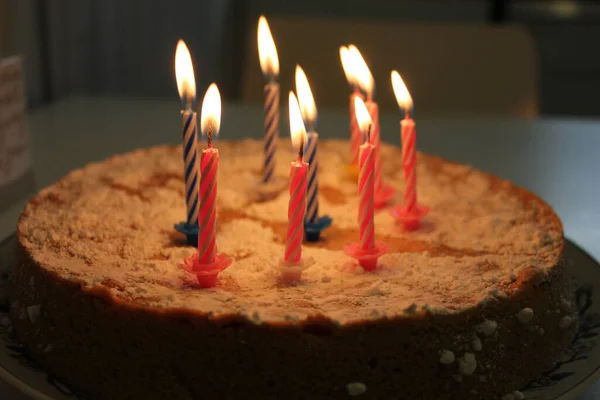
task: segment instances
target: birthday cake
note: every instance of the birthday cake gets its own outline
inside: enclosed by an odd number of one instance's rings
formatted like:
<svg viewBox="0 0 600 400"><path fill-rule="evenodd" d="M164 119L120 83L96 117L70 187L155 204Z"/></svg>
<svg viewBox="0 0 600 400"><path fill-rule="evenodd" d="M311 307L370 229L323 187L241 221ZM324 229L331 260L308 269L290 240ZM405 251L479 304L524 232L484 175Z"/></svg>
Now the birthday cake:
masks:
<svg viewBox="0 0 600 400"><path fill-rule="evenodd" d="M172 226L186 214L181 147L161 146L112 157L73 172L38 193L23 210L18 226L18 260L13 277L11 313L17 337L44 368L93 398L128 399L234 399L238 398L341 399L359 395L375 399L481 399L522 398L519 389L551 367L572 339L576 323L561 257L564 243L561 222L552 209L534 194L486 173L428 155L418 154L418 200L432 209L415 232L404 232L385 207L375 213L376 238L390 246L375 271L365 272L344 251L345 246L358 240L356 181L343 179L341 169L348 151L346 141L321 141L319 149L320 209L335 221L318 242L303 244L303 255L315 261L296 283L282 282L277 265L284 253L289 194L286 189L271 201L255 202L251 189L260 175L262 141L245 140L237 142L219 141L220 159L217 205L217 249L233 258L231 266L221 273L214 288L199 289L196 277L180 267L182 260L196 252ZM403 184L400 149L383 144L384 179L401 193ZM287 178L293 155L281 147L277 153L276 175Z"/></svg>

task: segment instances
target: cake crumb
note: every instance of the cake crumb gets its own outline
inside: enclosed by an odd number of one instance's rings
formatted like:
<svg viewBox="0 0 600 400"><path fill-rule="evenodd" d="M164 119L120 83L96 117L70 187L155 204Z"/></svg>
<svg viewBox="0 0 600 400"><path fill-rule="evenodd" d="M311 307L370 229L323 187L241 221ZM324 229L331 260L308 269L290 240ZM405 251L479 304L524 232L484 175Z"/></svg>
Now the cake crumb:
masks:
<svg viewBox="0 0 600 400"><path fill-rule="evenodd" d="M543 328L539 327L538 329L538 333L542 336L545 334L545 330Z"/></svg>
<svg viewBox="0 0 600 400"><path fill-rule="evenodd" d="M512 394L516 400L521 400L525 399L525 395L521 392L517 390L515 390Z"/></svg>
<svg viewBox="0 0 600 400"><path fill-rule="evenodd" d="M0 325L1 325L6 328L7 327L11 325L11 322L9 318L8 318L5 314L0 321Z"/></svg>
<svg viewBox="0 0 600 400"><path fill-rule="evenodd" d="M472 346L473 350L477 351L481 351L482 349L482 343L480 339L479 339L476 335L472 341Z"/></svg>
<svg viewBox="0 0 600 400"><path fill-rule="evenodd" d="M36 323L39 318L41 314L41 306L39 305L33 305L35 306L31 306L27 307L27 313L31 322Z"/></svg>
<svg viewBox="0 0 600 400"><path fill-rule="evenodd" d="M32 275L29 280L29 284L32 288L33 289L35 285L35 279L33 275Z"/></svg>
<svg viewBox="0 0 600 400"><path fill-rule="evenodd" d="M331 276L327 275L323 275L321 279L322 282L327 283L331 281L332 280Z"/></svg>
<svg viewBox="0 0 600 400"><path fill-rule="evenodd" d="M52 344L48 344L48 346L47 344L43 351L46 353L47 353L53 350L53 346Z"/></svg>
<svg viewBox="0 0 600 400"><path fill-rule="evenodd" d="M486 319L485 321L478 326L478 330L482 333L487 337L489 337L493 335L496 330L498 325L496 321Z"/></svg>
<svg viewBox="0 0 600 400"><path fill-rule="evenodd" d="M459 361L459 370L462 375L470 375L476 370L477 364L474 353L466 352L463 356Z"/></svg>
<svg viewBox="0 0 600 400"><path fill-rule="evenodd" d="M367 391L367 387L364 383L360 382L353 382L346 385L346 389L349 395L353 397L355 397L363 394Z"/></svg>
<svg viewBox="0 0 600 400"><path fill-rule="evenodd" d="M572 317L568 316L564 316L564 317L560 319L559 323L559 327L562 329L566 329L571 326L572 322Z"/></svg>
<svg viewBox="0 0 600 400"><path fill-rule="evenodd" d="M462 382L463 378L463 376L459 374L454 374L453 377L457 382Z"/></svg>
<svg viewBox="0 0 600 400"><path fill-rule="evenodd" d="M261 321L260 317L260 313L258 311L254 311L252 315L252 318L253 322L258 323L262 322Z"/></svg>
<svg viewBox="0 0 600 400"><path fill-rule="evenodd" d="M520 310L517 315L518 320L523 324L528 324L526 323L530 322L534 315L534 311L530 308L525 308L521 310Z"/></svg>
<svg viewBox="0 0 600 400"><path fill-rule="evenodd" d="M500 399L503 400L515 400L515 396L511 393L505 395Z"/></svg>
<svg viewBox="0 0 600 400"><path fill-rule="evenodd" d="M381 287L383 283L382 281L377 281L367 292L368 297L369 296L384 296L388 294L390 293Z"/></svg>
<svg viewBox="0 0 600 400"><path fill-rule="evenodd" d="M486 376L484 375L480 375L479 378L480 381L484 383L486 383L488 380Z"/></svg>
<svg viewBox="0 0 600 400"><path fill-rule="evenodd" d="M20 308L19 319L23 320L27 318L27 311L25 307L24 306Z"/></svg>
<svg viewBox="0 0 600 400"><path fill-rule="evenodd" d="M414 303L411 304L411 305L403 310L405 314L412 315L416 314L417 309L417 305Z"/></svg>
<svg viewBox="0 0 600 400"><path fill-rule="evenodd" d="M440 354L440 363L446 365L452 364L455 360L455 356L454 353L448 350L441 350L439 354Z"/></svg>

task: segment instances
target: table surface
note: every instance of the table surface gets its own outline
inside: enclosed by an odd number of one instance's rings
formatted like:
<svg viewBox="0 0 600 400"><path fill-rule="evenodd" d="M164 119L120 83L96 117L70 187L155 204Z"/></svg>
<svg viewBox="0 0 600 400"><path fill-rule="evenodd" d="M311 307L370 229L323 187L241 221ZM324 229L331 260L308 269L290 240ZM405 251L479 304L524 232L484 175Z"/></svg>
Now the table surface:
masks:
<svg viewBox="0 0 600 400"><path fill-rule="evenodd" d="M419 150L473 166L510 180L538 194L553 206L563 221L566 236L584 248L596 259L600 259L600 215L600 187L596 174L600 173L600 121L573 119L543 119L527 121L494 117L421 119L416 115ZM171 101L112 98L73 98L30 113L29 122L32 136L33 168L36 184L40 188L50 184L73 169L114 154L163 143L180 144L180 118L178 101ZM261 138L263 119L262 108L225 104L222 113L221 135L222 139L238 139L246 137ZM324 110L319 117L318 130L322 139L331 138L346 138L348 134L348 110ZM19 212L27 199L23 198L0 215L0 241L14 231ZM399 145L399 114L381 115L382 140ZM25 399L0 380L0 398ZM282 102L280 136L285 139L288 135L286 103ZM600 396L599 382L577 400L591 400Z"/></svg>

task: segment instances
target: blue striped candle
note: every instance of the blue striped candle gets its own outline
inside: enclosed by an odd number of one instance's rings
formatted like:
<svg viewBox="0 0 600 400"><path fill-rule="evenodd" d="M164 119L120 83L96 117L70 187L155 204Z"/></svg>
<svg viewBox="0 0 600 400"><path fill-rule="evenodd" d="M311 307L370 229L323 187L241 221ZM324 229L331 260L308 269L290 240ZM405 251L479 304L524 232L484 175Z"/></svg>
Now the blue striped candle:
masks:
<svg viewBox="0 0 600 400"><path fill-rule="evenodd" d="M199 207L198 200L198 172L197 149L197 113L190 110L186 110L182 112L183 142L184 175L186 190L187 223L191 225L198 225L198 211Z"/></svg>
<svg viewBox="0 0 600 400"><path fill-rule="evenodd" d="M279 83L272 81L265 85L264 89L265 93L265 106L264 111L265 115L264 130L264 154L263 177L263 182L268 182L272 180L274 175L276 163L276 154L279 132Z"/></svg>
<svg viewBox="0 0 600 400"><path fill-rule="evenodd" d="M307 200L307 210L305 216L305 223L309 223L312 224L317 223L319 211L318 190L318 162L317 158L318 134L312 131L308 133L307 138L305 154L305 161L309 164L308 169Z"/></svg>

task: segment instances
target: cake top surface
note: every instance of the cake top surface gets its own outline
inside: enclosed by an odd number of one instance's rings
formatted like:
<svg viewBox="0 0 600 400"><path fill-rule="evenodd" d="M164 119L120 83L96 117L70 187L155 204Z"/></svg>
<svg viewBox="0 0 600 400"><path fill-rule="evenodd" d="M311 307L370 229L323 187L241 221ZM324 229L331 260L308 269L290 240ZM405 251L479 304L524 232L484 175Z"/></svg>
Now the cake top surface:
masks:
<svg viewBox="0 0 600 400"><path fill-rule="evenodd" d="M303 245L303 256L315 258L316 263L303 273L303 281L294 285L281 282L274 265L283 257L289 195L287 186L274 200L263 202L252 201L252 189L262 161L262 141L246 140L237 142L217 141L220 157L217 203L217 239L219 250L232 256L234 263L220 274L216 288L198 289L195 278L177 266L195 251L172 226L185 217L182 147L160 146L113 157L74 171L55 184L42 190L24 209L18 227L19 241L35 262L59 277L80 283L86 291L107 294L128 303L162 309L187 309L217 318L241 314L255 323L297 321L316 315L342 324L385 316L409 315L422 312L457 313L516 291L521 278L532 271L544 275L558 264L564 243L561 223L551 208L534 195L480 171L419 153L418 158L418 200L432 208L419 231L404 233L386 209L375 211L376 237L391 246L391 252L380 258L380 267L374 272L364 272L342 251L345 245L358 241L356 182L346 179L341 171L349 150L347 141L320 141L319 150L320 212L333 218L333 226L324 232L324 240ZM386 145L382 146L385 182L396 187L401 200L403 181L400 149ZM279 145L276 174L287 181L290 163L295 158L286 146Z"/></svg>

